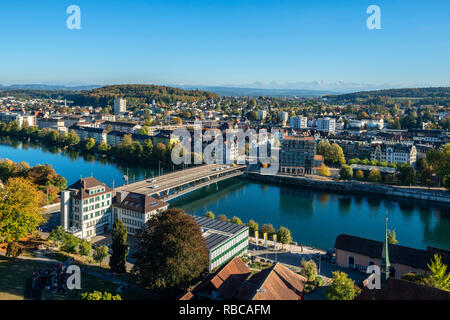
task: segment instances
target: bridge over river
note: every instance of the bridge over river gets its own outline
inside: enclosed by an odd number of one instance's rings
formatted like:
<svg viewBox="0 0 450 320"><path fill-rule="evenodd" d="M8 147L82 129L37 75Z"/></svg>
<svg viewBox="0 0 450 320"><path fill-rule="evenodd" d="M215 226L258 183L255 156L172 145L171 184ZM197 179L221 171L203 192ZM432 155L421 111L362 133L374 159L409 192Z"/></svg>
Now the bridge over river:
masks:
<svg viewBox="0 0 450 320"><path fill-rule="evenodd" d="M145 194L161 200L168 201L185 194L217 182L239 176L243 174L247 166L241 165L212 164L210 165L203 165L166 174L157 177L136 182L113 189L116 192L124 191Z"/></svg>

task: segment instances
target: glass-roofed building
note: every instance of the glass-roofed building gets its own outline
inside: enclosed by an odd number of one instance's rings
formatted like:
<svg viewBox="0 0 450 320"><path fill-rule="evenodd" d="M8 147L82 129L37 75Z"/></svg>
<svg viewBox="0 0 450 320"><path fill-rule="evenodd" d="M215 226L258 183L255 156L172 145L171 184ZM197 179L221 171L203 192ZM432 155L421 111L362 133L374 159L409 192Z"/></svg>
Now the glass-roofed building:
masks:
<svg viewBox="0 0 450 320"><path fill-rule="evenodd" d="M221 221L199 216L192 216L200 227L204 238L209 255L208 271L210 272L230 260L236 256L240 256L246 253L248 248L249 231L247 226Z"/></svg>

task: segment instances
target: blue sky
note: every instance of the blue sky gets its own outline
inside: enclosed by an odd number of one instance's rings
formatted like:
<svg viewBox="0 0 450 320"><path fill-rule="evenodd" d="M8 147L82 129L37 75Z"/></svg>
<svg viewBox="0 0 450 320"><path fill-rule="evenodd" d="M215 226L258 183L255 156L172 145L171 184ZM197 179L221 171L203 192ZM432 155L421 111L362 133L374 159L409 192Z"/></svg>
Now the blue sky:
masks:
<svg viewBox="0 0 450 320"><path fill-rule="evenodd" d="M101 84L124 83L147 83L215 85L276 81L280 83L318 80L332 82L336 81L384 84L415 84L450 85L450 0L421 1L417 0L308 0L212 0L208 1L168 0L135 0L131 1L93 0L16 0L0 2L0 84L25 83ZM66 7L76 3L81 9L82 30L67 30L66 25ZM381 9L381 30L368 30L366 26L366 7L376 3Z"/></svg>

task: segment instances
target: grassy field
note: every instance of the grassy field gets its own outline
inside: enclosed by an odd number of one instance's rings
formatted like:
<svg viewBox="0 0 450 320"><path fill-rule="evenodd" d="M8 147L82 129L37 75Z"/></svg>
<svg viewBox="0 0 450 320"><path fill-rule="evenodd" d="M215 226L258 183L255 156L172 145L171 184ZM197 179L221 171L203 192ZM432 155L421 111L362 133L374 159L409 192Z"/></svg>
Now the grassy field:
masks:
<svg viewBox="0 0 450 320"><path fill-rule="evenodd" d="M45 261L17 259L13 260L0 255L0 300L23 300L25 291L26 279L29 278L34 270L43 269L47 268L51 263ZM107 291L115 294L119 285L110 281L104 280L93 275L82 272L81 277L81 292L103 291ZM76 300L80 299L80 295L71 290L67 295L55 294L43 289L42 294L42 300ZM121 294L122 299L128 300L151 299L151 293L146 294L141 290L137 292L131 289Z"/></svg>

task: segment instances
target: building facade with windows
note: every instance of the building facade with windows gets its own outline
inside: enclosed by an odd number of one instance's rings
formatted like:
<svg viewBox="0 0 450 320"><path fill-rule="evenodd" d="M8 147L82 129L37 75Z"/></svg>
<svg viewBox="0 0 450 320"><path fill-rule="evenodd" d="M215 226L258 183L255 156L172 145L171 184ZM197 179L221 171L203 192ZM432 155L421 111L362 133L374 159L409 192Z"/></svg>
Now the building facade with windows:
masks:
<svg viewBox="0 0 450 320"><path fill-rule="evenodd" d="M116 194L112 205L113 217L113 224L116 219L120 219L124 224L127 229L128 234L135 235L145 224L151 217L151 216L168 209L169 204L166 202L158 200L147 195L131 192L121 191Z"/></svg>
<svg viewBox="0 0 450 320"><path fill-rule="evenodd" d="M336 119L327 117L325 118L321 118L317 119L316 124L317 130L320 131L335 132L336 130Z"/></svg>
<svg viewBox="0 0 450 320"><path fill-rule="evenodd" d="M122 113L126 112L126 100L121 98L119 98L114 100L114 107L113 109L114 113Z"/></svg>
<svg viewBox="0 0 450 320"><path fill-rule="evenodd" d="M111 219L112 189L107 186L103 183L92 177L88 177L79 180L70 186L66 190L61 192L61 224L65 230L73 233L80 238L85 239L89 239L97 235L111 231Z"/></svg>
<svg viewBox="0 0 450 320"><path fill-rule="evenodd" d="M280 159L280 167L279 171L282 173L299 175L300 174L311 174L313 166L316 166L315 162L320 161L320 159L316 158L316 154L317 142L314 137L306 137L284 136L281 142Z"/></svg>
<svg viewBox="0 0 450 320"><path fill-rule="evenodd" d="M301 116L297 116L295 117L291 117L290 120L290 127L294 129L304 129L308 127L308 121L306 117Z"/></svg>
<svg viewBox="0 0 450 320"><path fill-rule="evenodd" d="M249 233L248 227L244 225L240 225L199 216L193 216L194 219L200 227L205 240L209 258L208 269L209 272L219 267L237 256L241 256L246 253L248 249Z"/></svg>
<svg viewBox="0 0 450 320"><path fill-rule="evenodd" d="M377 160L380 162L386 161L389 165L394 162L399 164L406 163L413 165L417 162L417 150L414 145L400 144L373 144L371 148L371 160Z"/></svg>

